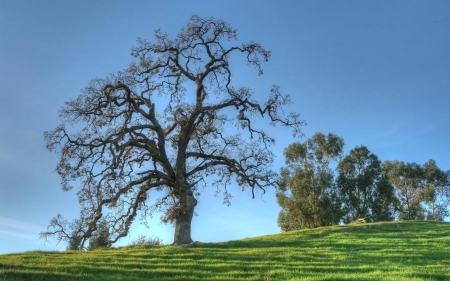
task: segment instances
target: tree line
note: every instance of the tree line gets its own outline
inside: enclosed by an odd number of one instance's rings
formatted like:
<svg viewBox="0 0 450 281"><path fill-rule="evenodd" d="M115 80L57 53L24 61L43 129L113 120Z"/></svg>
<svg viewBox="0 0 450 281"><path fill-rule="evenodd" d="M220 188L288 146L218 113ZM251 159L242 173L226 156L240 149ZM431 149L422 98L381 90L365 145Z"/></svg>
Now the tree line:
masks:
<svg viewBox="0 0 450 281"><path fill-rule="evenodd" d="M331 133L327 134L317 133L304 142L295 142L289 145L284 151L286 166L281 169L280 176L278 183L277 201L282 208L278 217L278 224L283 231L310 228L347 223L363 218L368 222L400 220L426 220L441 221L449 215L450 171L445 171L439 168L435 161L431 159L422 165L415 163L410 163L397 160L383 162L365 146L357 146L345 156L343 151L344 143L343 138Z"/></svg>

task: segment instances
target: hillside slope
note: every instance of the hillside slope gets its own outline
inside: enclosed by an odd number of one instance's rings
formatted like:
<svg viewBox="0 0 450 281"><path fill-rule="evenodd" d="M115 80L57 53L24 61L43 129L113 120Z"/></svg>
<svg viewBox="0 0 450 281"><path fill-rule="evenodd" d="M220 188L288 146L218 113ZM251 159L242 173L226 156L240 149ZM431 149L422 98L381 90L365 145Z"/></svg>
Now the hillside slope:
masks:
<svg viewBox="0 0 450 281"><path fill-rule="evenodd" d="M310 230L297 231L221 243L197 243L195 247L177 246L147 247L126 247L85 252L68 251L64 252L28 252L16 254L0 255L0 281L13 280L234 280L375 280L450 280L450 224L441 222L390 222L344 226L327 227Z"/></svg>

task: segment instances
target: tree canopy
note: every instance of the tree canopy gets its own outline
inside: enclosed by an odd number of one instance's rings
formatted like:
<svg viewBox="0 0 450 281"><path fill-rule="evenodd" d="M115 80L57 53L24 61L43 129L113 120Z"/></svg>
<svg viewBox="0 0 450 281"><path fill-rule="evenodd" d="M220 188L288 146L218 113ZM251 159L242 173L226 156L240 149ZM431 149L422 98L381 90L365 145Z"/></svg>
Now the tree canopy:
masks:
<svg viewBox="0 0 450 281"><path fill-rule="evenodd" d="M450 171L444 171L439 168L434 160L431 159L422 165L415 163L406 163L402 161L385 161L384 165L389 177L390 181L395 185L397 196L400 202L400 212L399 219L410 220L421 220L425 219L442 221L449 213L448 209L450 202L450 179L449 177Z"/></svg>
<svg viewBox="0 0 450 281"><path fill-rule="evenodd" d="M425 204L426 216L428 220L434 220L443 221L446 216L447 218L450 214L448 208L450 204L450 171L444 171L439 168L434 160L430 159L429 161L423 164L424 173L425 179L425 184L423 194L423 200Z"/></svg>
<svg viewBox="0 0 450 281"><path fill-rule="evenodd" d="M267 62L271 54L258 43L233 44L237 39L237 31L225 22L211 18L206 19L193 15L188 23L173 40L161 30L156 30L154 42L138 38L138 46L132 48L132 54L136 59L129 67L102 79L93 79L76 99L68 101L60 111L61 125L52 131L44 132L48 150L58 152L59 160L56 170L61 177L63 190L77 189L81 209L79 218L69 222L59 214L52 220L46 231L40 234L44 238L54 237L68 242L79 241L80 249L99 227L100 221L105 221L109 229L110 244L127 235L139 212L145 218L158 211L163 211L162 221L175 223L174 244L191 243L191 222L198 196L204 187L214 186L223 192L225 204L231 198L227 188L234 181L243 188L250 188L253 194L259 190L264 191L276 182L278 174L270 169L274 156L270 147L276 141L263 130L265 124L255 121L263 117L272 125L280 124L292 128L294 136L300 134L303 122L297 113L284 114L282 108L291 102L288 95L283 95L278 86L273 86L267 94L268 98L263 104L253 98L253 92L249 87L234 87L230 57L234 54L256 69L259 76L263 74L262 63ZM213 174L212 180L206 181Z"/></svg>
<svg viewBox="0 0 450 281"><path fill-rule="evenodd" d="M388 221L394 218L397 205L393 187L386 178L386 176L383 171L381 162L375 154L371 153L366 146L360 146L351 150L348 155L341 160L338 166L338 172L339 174L337 182L339 191L343 202L343 213L344 211L343 223L349 223L363 217L366 221Z"/></svg>
<svg viewBox="0 0 450 281"><path fill-rule="evenodd" d="M337 164L341 156L344 143L343 139L333 134L325 135L321 133L316 133L311 138L304 142L295 142L289 145L284 151L287 167L282 168L279 183L280 191L277 195L277 200L282 208L279 214L278 221L279 226L285 231L295 229L312 228L320 226L337 224L341 218L341 203L336 188L334 170L332 163Z"/></svg>

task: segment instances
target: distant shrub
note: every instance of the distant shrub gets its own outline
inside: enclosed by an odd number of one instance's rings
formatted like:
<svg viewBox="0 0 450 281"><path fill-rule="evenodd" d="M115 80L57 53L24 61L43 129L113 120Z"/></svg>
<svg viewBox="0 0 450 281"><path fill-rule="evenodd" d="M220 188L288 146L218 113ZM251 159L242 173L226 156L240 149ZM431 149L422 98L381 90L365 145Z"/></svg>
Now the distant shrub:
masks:
<svg viewBox="0 0 450 281"><path fill-rule="evenodd" d="M156 236L155 237L151 237L144 235L140 235L135 239L131 241L130 245L145 246L143 245L155 246L159 246L164 245L162 239Z"/></svg>
<svg viewBox="0 0 450 281"><path fill-rule="evenodd" d="M70 238L68 243L67 250L79 250L79 248L81 243L81 239L82 238L75 235Z"/></svg>
<svg viewBox="0 0 450 281"><path fill-rule="evenodd" d="M89 241L89 245L88 250L93 250L99 248L103 248L108 247L110 246L109 242L110 234L108 226L106 222L102 221L97 228L97 229L91 237Z"/></svg>

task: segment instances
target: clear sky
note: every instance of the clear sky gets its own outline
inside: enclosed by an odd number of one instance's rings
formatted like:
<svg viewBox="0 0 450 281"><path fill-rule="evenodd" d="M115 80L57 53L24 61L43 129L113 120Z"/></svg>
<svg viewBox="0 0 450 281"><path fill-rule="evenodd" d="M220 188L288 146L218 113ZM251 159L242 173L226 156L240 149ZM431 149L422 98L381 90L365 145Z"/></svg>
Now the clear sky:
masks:
<svg viewBox="0 0 450 281"><path fill-rule="evenodd" d="M258 100L264 101L272 84L280 85L283 93L289 93L295 103L286 110L300 112L308 125L304 128L305 140L316 132L334 133L344 138L346 152L358 145L365 145L382 160L400 160L422 164L432 157L442 169L450 170L450 50L450 1L297 1L230 0L226 1L118 1L0 0L0 253L34 250L64 250L65 244L45 244L38 235L58 212L68 219L76 218L79 211L76 190L66 193L61 190L59 177L54 170L58 160L57 155L46 150L42 133L59 125L58 111L65 101L76 98L83 87L93 78L102 77L125 68L133 59L129 54L138 37L152 39L154 29L161 28L174 37L192 14L223 19L237 29L240 42L256 41L272 52L272 59L264 65L265 75L258 77L256 71L242 71L248 66L244 63L238 66L235 85L252 87ZM250 190L243 192L234 185L232 205L227 207L209 191L200 197L193 223L192 239L204 242L225 241L281 232L277 224L278 207L273 190L252 200ZM140 233L161 237L166 244L173 241L173 227L159 224L159 217L154 217L149 230L138 224L132 227L131 237L122 239L120 244L127 244ZM273 168L278 171L284 162L281 151L294 140L290 131L276 127L277 144L273 149L278 156Z"/></svg>

